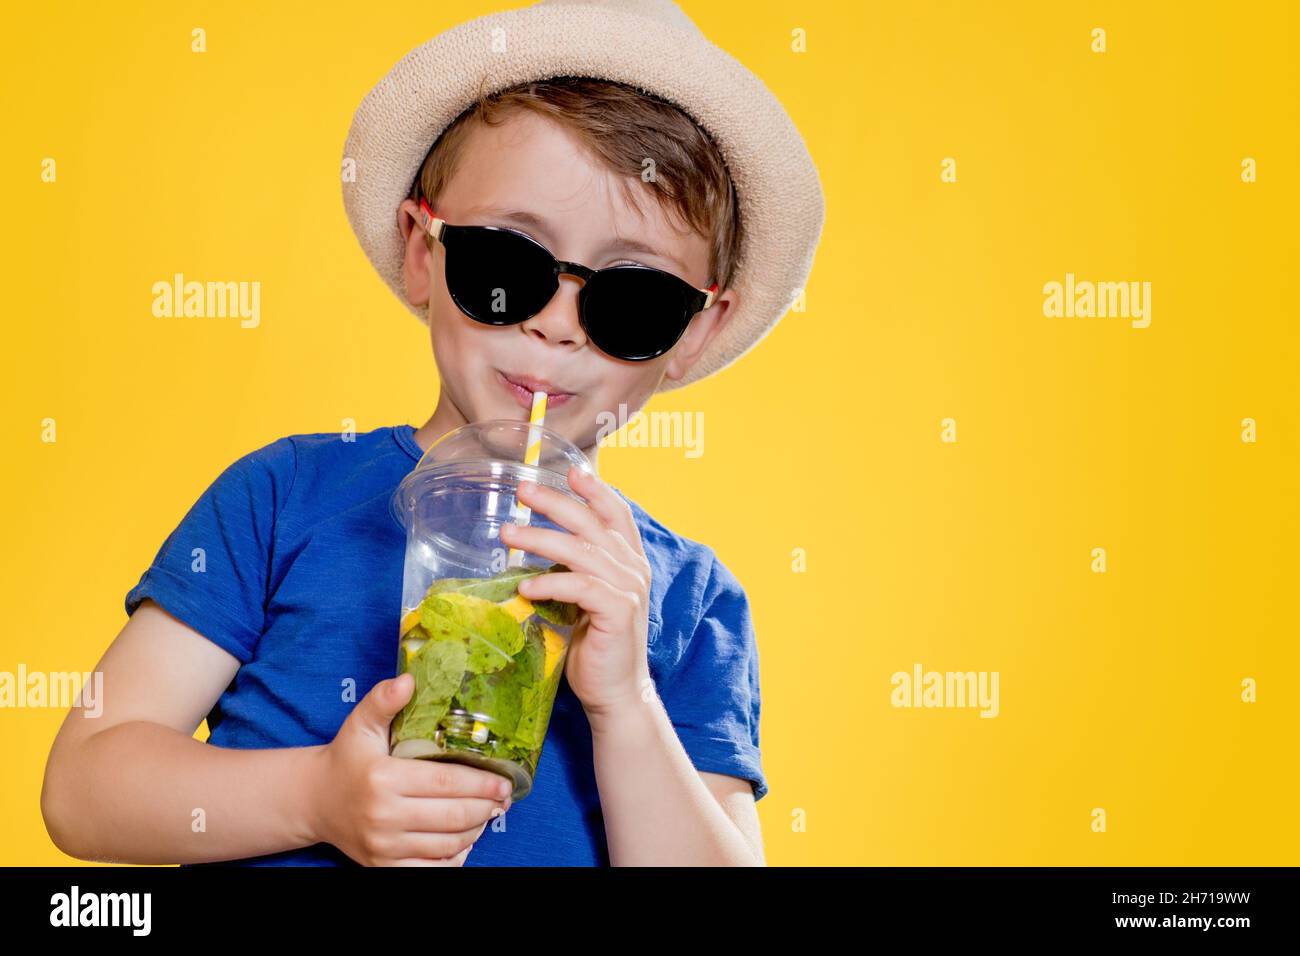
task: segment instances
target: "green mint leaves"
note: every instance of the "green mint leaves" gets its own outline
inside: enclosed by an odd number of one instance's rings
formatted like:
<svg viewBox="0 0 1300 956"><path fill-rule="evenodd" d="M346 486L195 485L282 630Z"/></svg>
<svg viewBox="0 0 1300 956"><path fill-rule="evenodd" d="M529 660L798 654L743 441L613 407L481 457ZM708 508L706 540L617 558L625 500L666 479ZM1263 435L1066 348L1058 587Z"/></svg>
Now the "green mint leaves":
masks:
<svg viewBox="0 0 1300 956"><path fill-rule="evenodd" d="M445 592L428 595L422 603L420 617L421 625L432 641L453 641L465 644L468 649L468 670L475 674L489 673L508 666L525 641L519 621L496 603L460 592Z"/></svg>
<svg viewBox="0 0 1300 956"><path fill-rule="evenodd" d="M416 680L415 692L391 726L391 745L412 738L431 739L454 726L443 722L453 710L464 710L489 728L489 740L475 743L480 751L520 763L534 771L562 674L562 666L554 666L547 676L547 631L538 619L566 627L577 622L581 612L576 604L551 600L532 602L533 614L520 623L516 614L526 613L529 604L515 602L519 582L535 575L571 570L561 563L545 568L513 568L487 579L440 579L433 582L417 610L418 622L403 635L399 650L399 673L411 672ZM455 737L439 741L444 745L455 747ZM563 640L553 632L549 633L552 643ZM454 724L463 733L464 718Z"/></svg>
<svg viewBox="0 0 1300 956"><path fill-rule="evenodd" d="M576 604L546 599L534 602L534 608L541 617L550 623L563 626L570 626L576 623L580 613L580 608ZM572 570L565 565L557 563L548 568L546 573L561 572L567 572Z"/></svg>
<svg viewBox="0 0 1300 956"><path fill-rule="evenodd" d="M451 592L480 598L493 602L505 601L516 593L520 581L549 571L562 566L554 565L551 569L529 568L510 568L494 577L465 579L451 578L435 580L431 585L427 595L439 594Z"/></svg>

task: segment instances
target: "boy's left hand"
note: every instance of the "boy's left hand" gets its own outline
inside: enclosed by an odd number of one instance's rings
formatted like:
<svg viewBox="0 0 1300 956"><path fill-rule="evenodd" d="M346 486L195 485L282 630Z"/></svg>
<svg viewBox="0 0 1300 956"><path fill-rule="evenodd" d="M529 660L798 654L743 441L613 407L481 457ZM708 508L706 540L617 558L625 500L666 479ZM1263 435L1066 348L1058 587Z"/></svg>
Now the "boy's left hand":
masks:
<svg viewBox="0 0 1300 956"><path fill-rule="evenodd" d="M591 719L606 719L639 703L643 682L650 679L647 651L651 572L630 507L609 485L573 465L568 474L569 484L588 504L573 500L556 490L530 481L519 484L519 501L570 532L512 524L502 525L500 536L504 544L565 564L571 571L538 575L520 582L519 593L531 601L547 599L570 602L587 612L574 628L564 667L565 677Z"/></svg>

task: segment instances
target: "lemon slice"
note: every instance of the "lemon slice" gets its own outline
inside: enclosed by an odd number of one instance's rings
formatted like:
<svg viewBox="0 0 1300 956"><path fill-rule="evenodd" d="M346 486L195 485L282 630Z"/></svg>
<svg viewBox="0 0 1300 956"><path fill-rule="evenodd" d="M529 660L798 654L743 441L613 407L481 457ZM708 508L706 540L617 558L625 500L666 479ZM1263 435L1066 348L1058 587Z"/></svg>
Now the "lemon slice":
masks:
<svg viewBox="0 0 1300 956"><path fill-rule="evenodd" d="M521 624L535 612L534 605L527 599L520 595L516 594L509 599L499 603L500 607L508 613Z"/></svg>
<svg viewBox="0 0 1300 956"><path fill-rule="evenodd" d="M399 635L404 635L414 626L420 623L420 616L419 607L409 612L402 620L399 629Z"/></svg>
<svg viewBox="0 0 1300 956"><path fill-rule="evenodd" d="M542 626L545 648L544 677L549 678L564 652L567 646L563 637L551 628L544 625Z"/></svg>

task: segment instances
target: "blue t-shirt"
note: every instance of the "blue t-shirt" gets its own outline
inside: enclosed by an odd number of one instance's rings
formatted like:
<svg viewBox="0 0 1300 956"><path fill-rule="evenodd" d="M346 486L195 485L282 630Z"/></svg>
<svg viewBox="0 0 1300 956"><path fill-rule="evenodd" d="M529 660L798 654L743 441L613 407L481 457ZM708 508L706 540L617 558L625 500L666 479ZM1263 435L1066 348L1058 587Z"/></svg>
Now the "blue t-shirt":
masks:
<svg viewBox="0 0 1300 956"><path fill-rule="evenodd" d="M389 512L390 496L423 455L410 424L344 437L337 433L291 435L255 450L226 467L192 507L124 601L128 616L147 597L238 659L240 668L207 717L211 744L232 748L276 748L329 743L353 707L377 682L395 676L406 534ZM648 640L650 674L683 746L696 768L751 780L756 800L768 792L759 753L759 664L748 599L739 583L709 547L671 532L618 490L632 509L652 571ZM503 831L490 822L466 858L465 865L585 866L610 864L594 771L590 728L581 703L563 679L555 700L532 792L505 813ZM232 862L258 865L356 865L337 848L324 844Z"/></svg>

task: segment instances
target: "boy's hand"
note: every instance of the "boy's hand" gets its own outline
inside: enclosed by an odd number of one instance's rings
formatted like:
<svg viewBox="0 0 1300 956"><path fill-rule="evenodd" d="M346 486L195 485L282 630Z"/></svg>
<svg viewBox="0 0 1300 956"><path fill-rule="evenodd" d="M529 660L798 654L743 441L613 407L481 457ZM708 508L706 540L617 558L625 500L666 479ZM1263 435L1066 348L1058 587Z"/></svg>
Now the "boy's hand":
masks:
<svg viewBox="0 0 1300 956"><path fill-rule="evenodd" d="M568 473L569 484L588 504L576 501L554 489L522 481L517 492L522 503L573 533L533 526L503 525L500 534L503 543L560 562L572 570L534 576L519 583L519 593L530 600L551 599L574 603L587 613L575 626L563 673L591 720L607 719L638 705L644 685L651 680L648 663L649 600L651 571L630 507L608 484L574 466Z"/></svg>
<svg viewBox="0 0 1300 956"><path fill-rule="evenodd" d="M322 748L311 785L310 807L313 837L332 844L362 865L460 866L492 817L509 809L510 782L499 774L468 765L389 756L389 723L411 697L415 680L405 674L377 683L348 716L331 743Z"/></svg>

